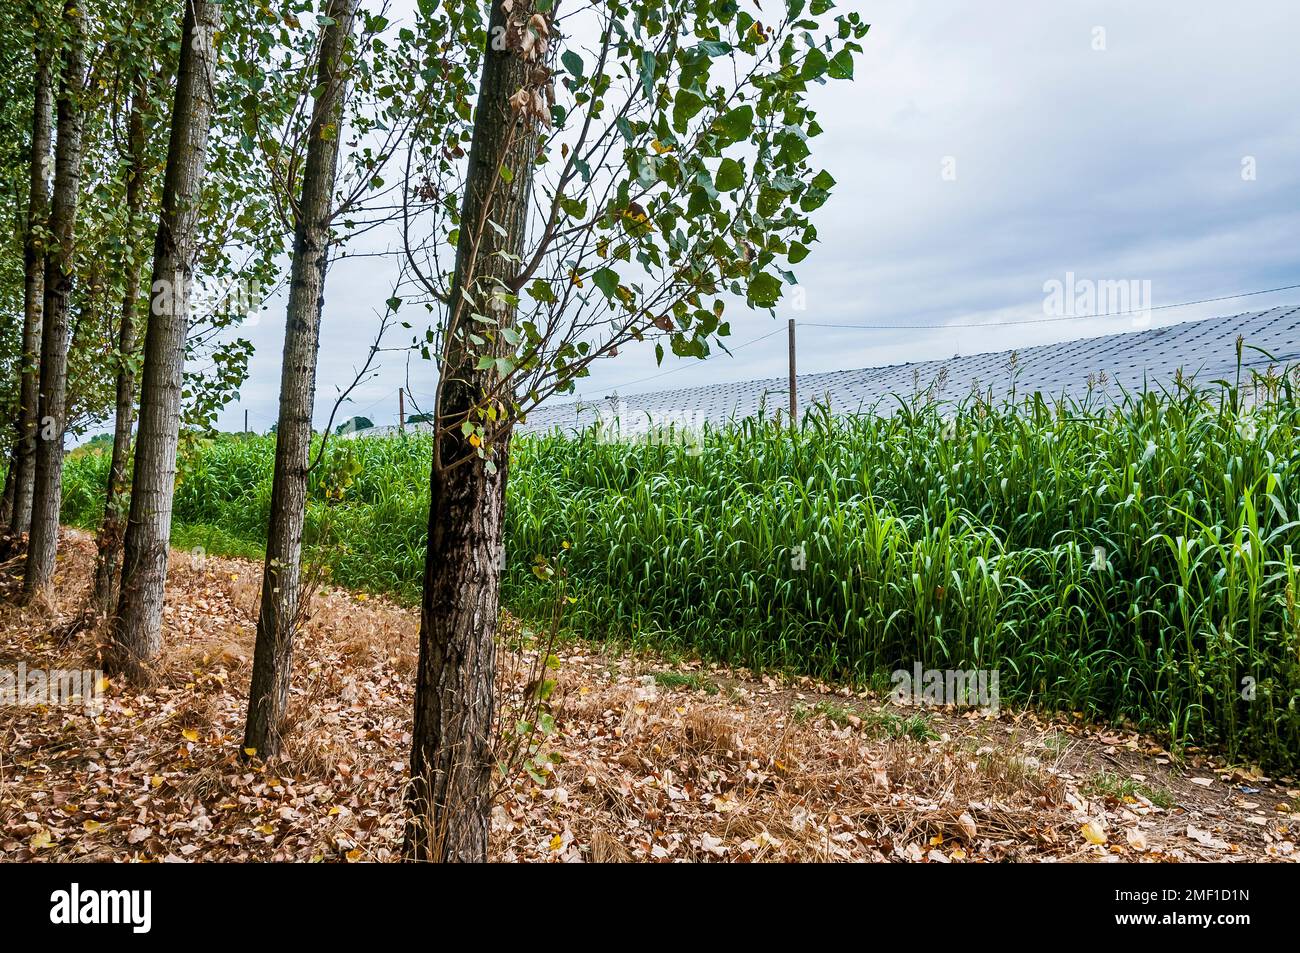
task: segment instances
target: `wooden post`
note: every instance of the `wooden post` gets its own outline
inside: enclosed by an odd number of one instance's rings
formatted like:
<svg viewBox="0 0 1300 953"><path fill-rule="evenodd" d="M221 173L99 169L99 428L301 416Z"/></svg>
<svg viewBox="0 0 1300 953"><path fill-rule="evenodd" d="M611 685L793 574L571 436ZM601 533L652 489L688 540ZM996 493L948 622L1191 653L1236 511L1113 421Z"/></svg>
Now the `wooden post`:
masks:
<svg viewBox="0 0 1300 953"><path fill-rule="evenodd" d="M798 423L796 369L796 344L795 319L791 318L788 323L789 355L789 409L790 425L793 429L797 429Z"/></svg>

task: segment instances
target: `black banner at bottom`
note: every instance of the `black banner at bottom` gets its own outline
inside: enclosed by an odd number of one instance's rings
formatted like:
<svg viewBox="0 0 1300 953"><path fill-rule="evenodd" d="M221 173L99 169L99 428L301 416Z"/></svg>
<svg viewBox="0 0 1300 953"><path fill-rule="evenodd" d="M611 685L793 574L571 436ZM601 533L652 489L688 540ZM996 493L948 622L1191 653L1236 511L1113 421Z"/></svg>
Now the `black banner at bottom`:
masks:
<svg viewBox="0 0 1300 953"><path fill-rule="evenodd" d="M623 936L633 922L701 937L715 930L727 939L772 928L771 918L806 932L845 928L845 914L866 917L883 927L889 922L941 925L936 918L979 919L986 927L1043 928L1042 937L1134 933L1182 938L1194 931L1225 942L1258 927L1281 929L1292 921L1300 878L1296 865L1057 865L875 866L816 871L791 867L741 870L716 866L674 873L646 866L599 870L488 866L449 872L420 866L314 865L0 865L0 911L13 937L36 933L133 945L202 937L214 926L258 941L363 941L453 918L463 929L486 924L491 931L538 928L547 921L579 923L594 936Z"/></svg>

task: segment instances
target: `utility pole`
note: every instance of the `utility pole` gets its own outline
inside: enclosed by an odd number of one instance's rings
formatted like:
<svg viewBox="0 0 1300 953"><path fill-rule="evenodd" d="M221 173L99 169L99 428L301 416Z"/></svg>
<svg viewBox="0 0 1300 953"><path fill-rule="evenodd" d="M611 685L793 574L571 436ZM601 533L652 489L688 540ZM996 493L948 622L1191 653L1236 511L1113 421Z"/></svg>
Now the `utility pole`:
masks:
<svg viewBox="0 0 1300 953"><path fill-rule="evenodd" d="M404 432L406 419L405 408L405 400L404 387L399 388L399 430Z"/></svg>
<svg viewBox="0 0 1300 953"><path fill-rule="evenodd" d="M789 411L790 425L792 429L797 429L798 424L797 405L796 360L796 342L795 319L791 318L788 322L789 356Z"/></svg>
<svg viewBox="0 0 1300 953"><path fill-rule="evenodd" d="M245 408L244 415L244 433L246 436L249 432L249 411Z"/></svg>

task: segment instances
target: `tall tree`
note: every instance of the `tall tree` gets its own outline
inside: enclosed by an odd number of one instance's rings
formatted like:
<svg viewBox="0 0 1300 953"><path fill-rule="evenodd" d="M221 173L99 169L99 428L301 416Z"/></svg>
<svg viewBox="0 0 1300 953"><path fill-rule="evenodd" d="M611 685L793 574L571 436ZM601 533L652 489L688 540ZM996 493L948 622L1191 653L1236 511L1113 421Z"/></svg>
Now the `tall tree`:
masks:
<svg viewBox="0 0 1300 953"><path fill-rule="evenodd" d="M616 356L622 346L653 342L657 354L702 357L731 330L722 317L729 300L770 312L795 277L784 265L804 260L817 237L808 215L826 201L834 178L809 166L810 140L821 131L807 102L808 85L851 77L866 26L855 12L829 19L830 0L785 0L761 21L732 0L699 0L685 8L650 0L620 0L577 7L558 19L554 0L492 0L464 186L426 161L416 188L408 188L408 265L440 319L436 334L439 372L405 850L418 860L480 861L486 857L493 748L495 645L507 461L513 427L550 394L569 392L595 361ZM438 210L463 188L460 216L412 251L409 221ZM457 150L444 130L421 151L423 160ZM449 275L438 272L437 247L454 240L458 251Z"/></svg>
<svg viewBox="0 0 1300 953"><path fill-rule="evenodd" d="M288 701L294 637L300 608L302 543L306 506L320 327L329 254L342 123L348 88L347 55L358 7L358 0L330 0L320 50L301 192L295 207L295 232L281 376L280 401L270 518L244 745L266 759L280 754L281 724Z"/></svg>
<svg viewBox="0 0 1300 953"><path fill-rule="evenodd" d="M59 535L66 408L67 367L69 336L69 298L73 289L76 254L75 231L83 156L83 121L82 100L86 75L84 25L75 0L67 0L63 11L64 51L57 106L57 131L53 194L50 212L50 243L45 260L44 297L39 374L38 425L30 535L23 588L25 598L30 598L48 588L53 579Z"/></svg>
<svg viewBox="0 0 1300 953"><path fill-rule="evenodd" d="M34 487L39 391L39 361L43 323L45 251L48 224L52 126L52 59L48 47L41 43L38 35L34 84L34 107L31 128L30 179L24 248L24 315L16 447L13 461L14 495L8 530L10 541L27 532L30 527Z"/></svg>
<svg viewBox="0 0 1300 953"><path fill-rule="evenodd" d="M487 792L491 775L495 641L498 607L497 564L502 542L506 465L490 468L477 464L477 437L458 428L444 428L436 438L422 611L405 852L414 859L474 861L486 858L488 827ZM492 36L519 35L504 3L493 0L461 213L444 367L436 411L438 418L467 417L483 396L484 374L469 338L458 326L470 322L466 304L480 287L504 285L523 254L537 145L538 116L512 108L511 97L535 86L534 72L544 68L546 45L543 36L526 51L518 44L493 43ZM510 319L504 308L494 314L504 324ZM544 31L550 19L539 13Z"/></svg>
<svg viewBox="0 0 1300 953"><path fill-rule="evenodd" d="M116 353L117 365L115 426L106 488L104 513L97 539L97 556L91 609L98 615L108 616L114 607L126 519L126 475L133 427L136 386L136 355L139 334L137 318L140 311L141 262L137 252L135 233L144 208L145 189L146 138L145 117L149 96L147 79L140 73L133 85L127 127L125 154L125 235L122 266L124 281Z"/></svg>
<svg viewBox="0 0 1300 953"><path fill-rule="evenodd" d="M11 540L7 533L12 518L17 478L17 462L21 447L21 388L24 359L25 288L28 194L32 170L31 162L35 73L32 52L36 49L39 62L45 23L30 2L0 7L0 32L8 41L0 46L0 193L10 200L8 209L0 219L0 236L5 252L0 258L0 446L6 466L3 495L0 499L0 559L4 558ZM11 423L15 426L12 434L3 431Z"/></svg>
<svg viewBox="0 0 1300 953"><path fill-rule="evenodd" d="M180 421L184 356L189 322L189 298L199 217L198 201L205 172L215 84L215 44L221 5L209 0L190 0L185 4L180 59L161 208L151 280L152 305L146 331L139 420L129 517L124 543L122 577L117 613L114 619L108 666L139 682L149 678L149 664L161 647L161 623L168 557Z"/></svg>

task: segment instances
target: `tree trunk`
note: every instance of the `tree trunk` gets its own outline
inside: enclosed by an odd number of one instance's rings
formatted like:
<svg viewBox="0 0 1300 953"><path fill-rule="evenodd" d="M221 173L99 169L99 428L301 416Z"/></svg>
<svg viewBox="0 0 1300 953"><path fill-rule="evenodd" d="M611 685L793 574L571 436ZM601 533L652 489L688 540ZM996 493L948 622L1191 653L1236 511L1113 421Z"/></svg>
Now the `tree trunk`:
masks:
<svg viewBox="0 0 1300 953"><path fill-rule="evenodd" d="M536 122L513 110L509 99L528 85L535 68L513 48L497 49L490 41L484 59L466 183L436 415L438 428L431 479L431 502L424 581L407 821L404 852L410 860L483 862L487 855L493 751L495 643L499 604L498 561L502 546L508 436L496 444L494 473L459 428L484 395L488 372L476 370L477 354L467 342L464 291L478 303L512 275L523 252L536 149ZM488 36L511 35L499 0L492 1ZM504 327L514 318L510 308L495 307L491 314Z"/></svg>
<svg viewBox="0 0 1300 953"><path fill-rule="evenodd" d="M50 214L50 242L45 259L44 306L39 375L38 424L30 534L23 590L28 599L48 589L53 580L60 526L64 434L66 429L66 394L69 333L68 301L74 281L75 257L75 229L83 156L83 118L81 100L84 93L85 63L83 19L73 0L68 0L63 13L67 38L57 106L57 137L53 196Z"/></svg>
<svg viewBox="0 0 1300 953"><path fill-rule="evenodd" d="M153 298L146 334L139 421L128 524L124 541L122 583L107 666L137 682L147 680L150 663L161 647L161 622L168 558L180 417L184 353L189 320L189 293L193 267L199 197L205 173L215 77L214 39L221 6L211 0L190 0L185 5L181 52L159 224L155 243L151 287Z"/></svg>
<svg viewBox="0 0 1300 953"><path fill-rule="evenodd" d="M49 207L49 187L52 111L52 66L49 54L38 50L35 83L35 102L32 129L30 185L24 252L25 270L23 331L17 445L14 461L14 502L7 526L10 541L29 531L33 503L39 391L39 365L44 307L44 276Z"/></svg>
<svg viewBox="0 0 1300 953"><path fill-rule="evenodd" d="M15 492L16 472L16 462L19 451L19 441L16 440L8 456L4 486L3 497L0 501L0 526L8 526L12 516Z"/></svg>
<svg viewBox="0 0 1300 953"><path fill-rule="evenodd" d="M288 700L294 637L300 611L302 538L308 486L308 472L324 284L330 244L330 226L347 80L339 71L353 27L358 0L332 0L320 52L317 87L321 91L314 104L297 218L283 356L272 499L244 747L256 750L264 758L275 758L280 752L282 723Z"/></svg>
<svg viewBox="0 0 1300 953"><path fill-rule="evenodd" d="M141 265L137 251L135 235L144 200L143 178L146 148L144 114L147 86L141 81L134 92L128 123L126 193L126 235L125 286L120 315L115 425L104 511L99 534L92 611L105 617L113 611L120 565L126 514L126 474L132 435L136 384L135 353L139 338L137 320Z"/></svg>
<svg viewBox="0 0 1300 953"><path fill-rule="evenodd" d="M507 469L504 446L497 474L489 474L479 461L452 471L434 471L422 607L408 819L404 852L409 859L445 862L484 862L487 854L495 708L495 641L499 608L498 562L502 547Z"/></svg>

